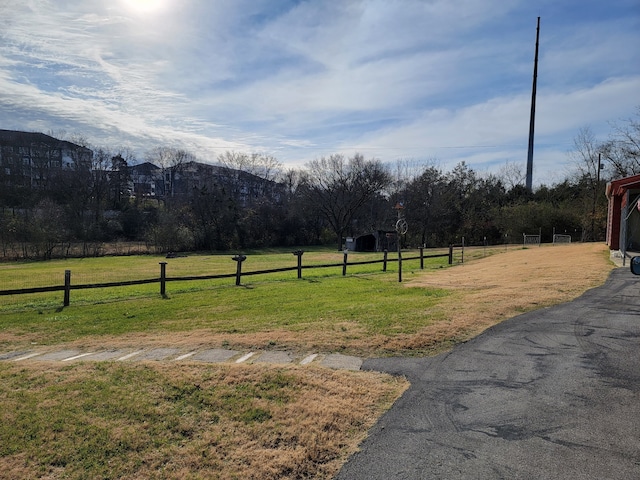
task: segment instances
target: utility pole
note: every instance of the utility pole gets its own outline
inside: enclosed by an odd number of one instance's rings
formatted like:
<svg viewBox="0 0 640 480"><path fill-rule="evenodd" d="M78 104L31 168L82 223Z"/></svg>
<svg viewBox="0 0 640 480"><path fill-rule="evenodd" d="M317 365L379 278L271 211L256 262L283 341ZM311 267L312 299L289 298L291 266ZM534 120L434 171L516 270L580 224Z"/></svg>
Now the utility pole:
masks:
<svg viewBox="0 0 640 480"><path fill-rule="evenodd" d="M530 118L529 137L527 161L526 184L527 190L532 191L533 158L534 140L535 112L536 100L537 77L539 42L540 21L540 17L537 18L536 42L535 47L534 70L533 75L532 96Z"/></svg>

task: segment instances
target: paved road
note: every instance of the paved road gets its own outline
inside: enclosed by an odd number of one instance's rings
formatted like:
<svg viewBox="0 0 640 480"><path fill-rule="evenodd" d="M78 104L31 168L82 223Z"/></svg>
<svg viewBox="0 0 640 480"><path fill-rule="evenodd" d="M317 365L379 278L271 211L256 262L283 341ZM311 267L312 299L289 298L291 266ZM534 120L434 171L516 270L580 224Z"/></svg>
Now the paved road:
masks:
<svg viewBox="0 0 640 480"><path fill-rule="evenodd" d="M525 314L504 322L447 354L425 359L382 359L365 361L363 368L407 376L413 385L374 428L369 438L361 445L362 451L351 458L338 475L338 480L407 479L640 479L640 277L634 277L626 268L617 268L603 287L592 290L570 303Z"/></svg>

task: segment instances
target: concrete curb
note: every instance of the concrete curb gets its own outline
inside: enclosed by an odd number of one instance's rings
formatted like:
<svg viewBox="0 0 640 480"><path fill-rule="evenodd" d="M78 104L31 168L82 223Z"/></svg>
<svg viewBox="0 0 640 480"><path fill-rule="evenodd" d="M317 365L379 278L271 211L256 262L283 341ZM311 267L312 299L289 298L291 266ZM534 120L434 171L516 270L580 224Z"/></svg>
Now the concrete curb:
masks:
<svg viewBox="0 0 640 480"><path fill-rule="evenodd" d="M207 349L194 349L165 347L143 348L115 348L92 351L86 351L64 348L58 349L54 348L38 350L25 350L5 352L0 352L0 361L9 362L62 362L66 363L108 361L127 362L158 361L178 363L226 363L300 365L300 366L315 365L333 369L360 371L363 362L361 358L340 354L326 354L312 353L300 356L288 352L271 350L242 352L237 350L215 348Z"/></svg>

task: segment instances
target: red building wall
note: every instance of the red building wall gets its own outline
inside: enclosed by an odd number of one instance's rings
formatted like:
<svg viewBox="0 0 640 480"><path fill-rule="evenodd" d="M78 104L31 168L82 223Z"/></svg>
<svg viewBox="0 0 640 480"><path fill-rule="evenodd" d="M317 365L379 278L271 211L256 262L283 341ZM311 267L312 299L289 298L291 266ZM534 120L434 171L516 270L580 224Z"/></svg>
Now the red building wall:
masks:
<svg viewBox="0 0 640 480"><path fill-rule="evenodd" d="M628 191L633 190L638 191L640 188L640 175L636 175L608 182L606 189L606 195L608 199L608 210L607 227L606 242L611 250L620 250L620 233L622 222L622 214L623 204ZM635 205L628 207L635 208Z"/></svg>
<svg viewBox="0 0 640 480"><path fill-rule="evenodd" d="M620 232L622 208L622 196L616 195L609 198L608 209L607 229L606 242L610 249L611 250L619 250Z"/></svg>

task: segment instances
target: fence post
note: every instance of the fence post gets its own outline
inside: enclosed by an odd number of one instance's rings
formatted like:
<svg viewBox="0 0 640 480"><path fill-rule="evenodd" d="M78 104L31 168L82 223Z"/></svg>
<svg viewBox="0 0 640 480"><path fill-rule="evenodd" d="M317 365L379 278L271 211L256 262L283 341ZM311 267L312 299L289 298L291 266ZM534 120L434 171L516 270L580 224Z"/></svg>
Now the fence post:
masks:
<svg viewBox="0 0 640 480"><path fill-rule="evenodd" d="M424 247L420 247L419 249L420 253L420 268L421 270L424 269Z"/></svg>
<svg viewBox="0 0 640 480"><path fill-rule="evenodd" d="M237 262L236 279L236 286L239 286L241 283L241 276L242 262L248 258L244 255L240 254L233 257L232 258L233 260Z"/></svg>
<svg viewBox="0 0 640 480"><path fill-rule="evenodd" d="M345 276L346 276L347 267L348 251L346 248L343 252L343 264L342 275Z"/></svg>
<svg viewBox="0 0 640 480"><path fill-rule="evenodd" d="M63 306L66 307L70 305L70 297L71 275L71 270L65 270L64 289L64 295Z"/></svg>
<svg viewBox="0 0 640 480"><path fill-rule="evenodd" d="M163 298L166 297L166 268L167 262L159 262L160 266L160 293Z"/></svg>
<svg viewBox="0 0 640 480"><path fill-rule="evenodd" d="M383 258L383 272L386 272L387 270L387 266L388 252L385 248Z"/></svg>
<svg viewBox="0 0 640 480"><path fill-rule="evenodd" d="M450 244L449 247L449 255L448 264L451 265L453 264L453 244Z"/></svg>
<svg viewBox="0 0 640 480"><path fill-rule="evenodd" d="M302 250L298 250L293 252L292 251L293 255L297 256L297 278L300 279L302 278L302 256L304 252Z"/></svg>

